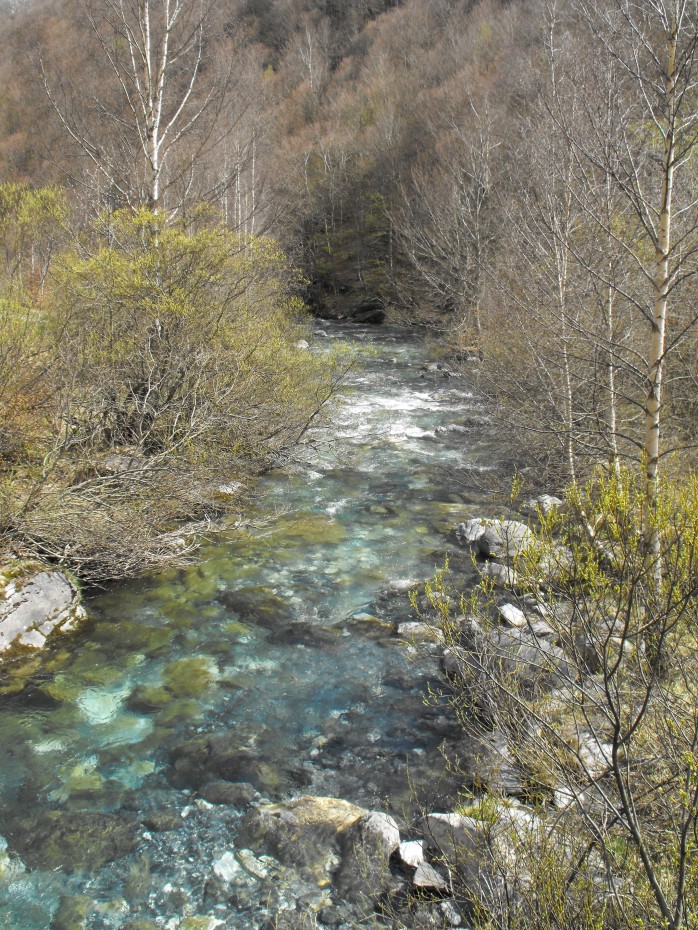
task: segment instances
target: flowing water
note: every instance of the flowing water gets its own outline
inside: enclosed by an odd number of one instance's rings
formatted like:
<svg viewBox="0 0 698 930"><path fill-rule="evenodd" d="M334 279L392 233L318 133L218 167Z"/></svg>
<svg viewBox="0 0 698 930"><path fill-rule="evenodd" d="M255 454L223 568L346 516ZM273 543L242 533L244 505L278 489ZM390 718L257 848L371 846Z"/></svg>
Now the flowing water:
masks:
<svg viewBox="0 0 698 930"><path fill-rule="evenodd" d="M490 452L478 436L479 404L460 380L424 368L424 349L418 338L394 328L364 329L331 325L318 332L316 352L349 337L358 344L358 363L336 403L331 430L316 431L305 463L288 465L264 477L256 487L254 527L243 533L231 526L203 549L200 565L117 587L87 601L91 622L79 635L58 645L51 654L14 663L0 682L0 927L27 930L82 926L114 929L138 917L174 929L186 914L213 914L224 928L257 927L264 893L247 873L223 903L207 894L213 864L233 847L243 805L252 797L276 799L306 794L336 796L410 820L417 804L454 792L437 750L452 726L444 709L423 699L437 673L435 661L399 641L395 623L413 618L406 590L410 582L431 576L448 552L460 558L448 534L454 524L476 513L481 494L473 477L486 471ZM212 804L202 799L208 783L223 779L247 784L236 803Z"/></svg>

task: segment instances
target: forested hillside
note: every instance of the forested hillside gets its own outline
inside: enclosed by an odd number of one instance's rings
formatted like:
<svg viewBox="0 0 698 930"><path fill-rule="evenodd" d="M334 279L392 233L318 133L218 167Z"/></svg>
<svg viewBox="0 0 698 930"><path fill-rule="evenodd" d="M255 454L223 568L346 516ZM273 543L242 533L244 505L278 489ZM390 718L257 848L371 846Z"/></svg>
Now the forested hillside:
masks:
<svg viewBox="0 0 698 930"><path fill-rule="evenodd" d="M659 5L625 22L621 6L596 11L579 4L472 2L334 3L278 2L211 4L200 14L181 2L164 73L173 125L161 142L149 134L147 111L157 112L157 92L136 101L139 67L119 48L140 14L111 4L36 3L5 14L0 151L6 181L64 186L77 224L127 204L161 205L168 215L188 215L195 204L213 204L240 240L269 232L298 264L306 278L305 295L319 314L380 320L383 315L431 326L448 352L483 355L483 382L515 425L529 455L572 478L601 458L636 457L645 442L645 414L655 298L662 286L657 277L656 250L667 251L668 327L662 357L664 427L677 447L690 448L695 434L695 313L691 283L694 264L692 22L677 22L675 73L666 85L665 64L673 42ZM671 239L661 244L666 133L672 133ZM193 28L197 38L181 58L174 47Z"/></svg>
<svg viewBox="0 0 698 930"><path fill-rule="evenodd" d="M13 241L3 272L13 300L48 301L53 323L76 262L75 236L84 251L110 217L143 208L192 235L211 222L223 224L231 248L247 256L268 236L301 271L295 289L319 315L370 321L389 318L427 327L450 362L479 357L479 388L506 422L520 461L566 480L582 477L599 462L646 461L652 485L659 459L675 448L691 459L696 431L696 315L693 280L696 256L693 63L696 30L691 7L574 4L450 0L396 3L244 2L198 6L186 0L155 5L59 0L4 11L0 149L3 179L21 186L5 190L4 222ZM142 436L101 430L104 449L143 442ZM9 409L36 406L36 394L14 382ZM16 445L10 421L5 445Z"/></svg>

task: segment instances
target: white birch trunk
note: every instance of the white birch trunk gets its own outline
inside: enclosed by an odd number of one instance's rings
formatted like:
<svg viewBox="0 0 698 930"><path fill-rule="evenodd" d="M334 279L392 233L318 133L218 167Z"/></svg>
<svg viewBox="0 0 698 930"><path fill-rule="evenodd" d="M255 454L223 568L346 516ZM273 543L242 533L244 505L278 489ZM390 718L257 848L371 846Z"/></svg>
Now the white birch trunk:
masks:
<svg viewBox="0 0 698 930"><path fill-rule="evenodd" d="M661 417L668 297L670 274L671 228L675 149L675 79L676 25L674 20L671 33L668 37L665 93L667 116L664 138L663 177L658 233L656 245L656 262L654 286L654 305L648 363L648 380L645 413L645 430L644 449L646 473L646 508L644 524L644 538L647 561L658 589L662 579L660 540L655 518L658 498Z"/></svg>

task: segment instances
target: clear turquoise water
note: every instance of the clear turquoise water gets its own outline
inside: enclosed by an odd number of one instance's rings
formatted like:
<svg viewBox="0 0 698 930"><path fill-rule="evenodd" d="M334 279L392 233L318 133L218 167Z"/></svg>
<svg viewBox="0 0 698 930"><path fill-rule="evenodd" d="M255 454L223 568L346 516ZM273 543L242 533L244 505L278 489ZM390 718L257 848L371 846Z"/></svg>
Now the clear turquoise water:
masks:
<svg viewBox="0 0 698 930"><path fill-rule="evenodd" d="M434 573L447 551L461 558L445 531L476 511L481 492L466 476L486 473L489 452L475 431L437 434L437 426L461 422L479 408L460 380L422 371L425 350L418 339L396 329L363 329L329 326L318 333L316 352L349 336L357 342L359 362L333 408L330 426L316 430L297 461L265 476L256 487L251 526L244 532L230 526L204 547L198 566L113 588L87 602L91 623L78 637L57 646L51 655L26 661L3 675L0 731L0 928L48 930L63 896L80 893L92 901L87 928L118 928L129 919L148 918L169 929L190 913L215 915L223 927L251 927L262 897L248 883L226 903L207 901L205 880L214 863L233 843L240 810L203 804L196 797L203 781L221 776L251 783L261 796L274 799L303 794L339 796L369 807L389 808L407 821L418 804L455 790L443 771L437 748L451 727L446 715L423 700L436 664L400 643L393 627L412 613L406 595L381 596ZM104 814L130 826L128 852L104 863L100 851L110 843L82 838L83 821L102 831ZM181 764L181 745L213 735L227 747L226 762ZM155 833L142 822L153 812L169 812L180 819L180 829ZM51 849L51 836L75 833Z"/></svg>

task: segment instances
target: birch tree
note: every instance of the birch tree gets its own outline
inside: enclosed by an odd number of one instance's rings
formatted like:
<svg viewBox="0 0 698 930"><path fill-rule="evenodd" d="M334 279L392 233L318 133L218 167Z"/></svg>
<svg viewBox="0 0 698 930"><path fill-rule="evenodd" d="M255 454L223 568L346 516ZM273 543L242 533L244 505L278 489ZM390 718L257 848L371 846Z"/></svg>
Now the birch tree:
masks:
<svg viewBox="0 0 698 930"><path fill-rule="evenodd" d="M655 516L658 495L660 458L668 451L661 439L665 422L664 387L671 354L680 346L697 322L698 316L688 285L696 271L698 252L698 203L690 161L698 141L695 68L698 37L698 10L695 0L612 0L596 5L580 0L579 8L595 49L613 64L619 83L617 91L626 102L615 124L611 145L600 150L592 144L598 129L597 113L587 107L588 133L581 135L566 125L571 143L581 159L605 172L635 219L631 235L627 225L597 218L604 235L633 260L637 277L646 283L646 298L630 296L646 326L643 452L647 505L643 530L648 561L652 563L657 587L662 581L661 556Z"/></svg>
<svg viewBox="0 0 698 930"><path fill-rule="evenodd" d="M63 75L52 73L47 62L41 62L44 87L65 130L92 165L94 176L105 186L111 198L130 205L145 205L156 213L162 208L180 207L192 185L197 161L221 141L218 119L230 89L230 70L222 72L206 55L214 30L215 8L213 3L194 0L93 0L83 7L90 40L107 67L107 77L102 88L77 88ZM177 188L177 203L169 203L167 194Z"/></svg>

